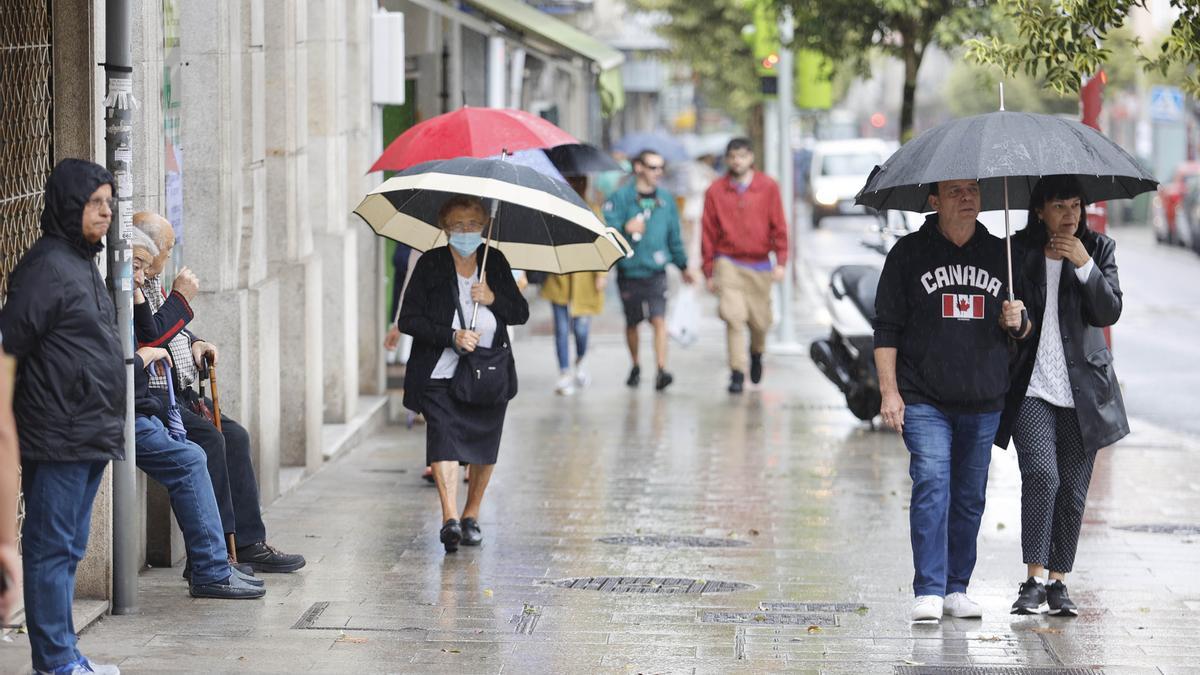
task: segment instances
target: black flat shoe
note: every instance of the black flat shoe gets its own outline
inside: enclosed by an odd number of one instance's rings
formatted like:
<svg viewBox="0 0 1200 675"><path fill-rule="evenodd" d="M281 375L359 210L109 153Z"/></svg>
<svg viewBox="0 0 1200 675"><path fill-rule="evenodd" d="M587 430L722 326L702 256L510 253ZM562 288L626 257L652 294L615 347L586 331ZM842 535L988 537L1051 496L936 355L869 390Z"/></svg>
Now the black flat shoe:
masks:
<svg viewBox="0 0 1200 675"><path fill-rule="evenodd" d="M640 366L635 365L632 368L626 381L626 385L630 387L635 387L639 385L640 381Z"/></svg>
<svg viewBox="0 0 1200 675"><path fill-rule="evenodd" d="M457 519L450 519L443 524L440 533L440 540L444 545L446 553L456 552L463 537L463 531Z"/></svg>
<svg viewBox="0 0 1200 675"><path fill-rule="evenodd" d="M476 519L467 517L462 519L461 523L462 537L462 545L467 546L480 546L483 540L481 529Z"/></svg>

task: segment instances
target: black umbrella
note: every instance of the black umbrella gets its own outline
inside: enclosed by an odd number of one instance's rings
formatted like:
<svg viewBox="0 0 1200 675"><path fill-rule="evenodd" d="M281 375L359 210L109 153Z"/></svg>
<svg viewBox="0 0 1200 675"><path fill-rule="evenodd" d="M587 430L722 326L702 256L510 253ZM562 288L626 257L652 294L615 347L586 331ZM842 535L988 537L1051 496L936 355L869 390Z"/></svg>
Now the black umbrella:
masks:
<svg viewBox="0 0 1200 675"><path fill-rule="evenodd" d="M437 223L438 210L453 195L471 195L491 202L492 225L485 234L489 244L501 250L514 269L562 273L606 270L631 250L618 232L604 224L570 186L528 167L501 160L463 157L422 163L405 170L377 187L363 199L354 212L365 220L376 233L424 251L447 244L447 236Z"/></svg>
<svg viewBox="0 0 1200 675"><path fill-rule="evenodd" d="M551 162L563 176L580 176L609 171L621 171L621 166L607 154L590 144L566 144L543 150Z"/></svg>
<svg viewBox="0 0 1200 675"><path fill-rule="evenodd" d="M1008 218L1009 204L1027 205L1034 185L1044 176L1070 174L1080 179L1085 203L1128 197L1156 189L1158 183L1121 147L1097 131L1078 122L1048 115L1004 111L995 112L951 121L927 131L898 149L883 165L875 167L855 202L881 210L890 209L927 212L931 184L946 180L979 179L982 210L1005 209L1006 245L1011 234ZM1009 293L1012 300L1011 249L1009 253Z"/></svg>

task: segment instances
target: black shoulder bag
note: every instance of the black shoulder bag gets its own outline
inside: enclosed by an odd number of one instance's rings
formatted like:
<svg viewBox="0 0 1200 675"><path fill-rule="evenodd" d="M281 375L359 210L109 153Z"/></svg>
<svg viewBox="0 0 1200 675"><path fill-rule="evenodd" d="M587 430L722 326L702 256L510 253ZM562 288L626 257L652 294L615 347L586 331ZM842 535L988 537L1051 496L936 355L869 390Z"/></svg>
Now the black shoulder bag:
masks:
<svg viewBox="0 0 1200 675"><path fill-rule="evenodd" d="M505 403L515 397L518 387L515 363L505 332L497 331L491 348L477 346L473 352L465 353L459 351L459 362L450 383L450 392L452 397L462 403L477 406L492 406ZM455 305L462 327L468 326L460 304L456 299Z"/></svg>

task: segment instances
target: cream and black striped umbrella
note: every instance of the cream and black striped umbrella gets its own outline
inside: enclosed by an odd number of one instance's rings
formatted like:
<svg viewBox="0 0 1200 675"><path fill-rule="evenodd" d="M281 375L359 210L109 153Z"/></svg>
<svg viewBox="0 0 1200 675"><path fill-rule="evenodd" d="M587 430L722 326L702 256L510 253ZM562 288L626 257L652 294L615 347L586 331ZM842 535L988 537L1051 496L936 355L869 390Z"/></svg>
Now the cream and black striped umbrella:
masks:
<svg viewBox="0 0 1200 675"><path fill-rule="evenodd" d="M378 234L424 251L447 244L447 234L438 226L437 215L444 202L457 194L478 197L492 210L492 227L483 232L515 269L563 273L606 270L631 252L630 246L617 231L605 225L571 187L532 169L503 160L461 157L418 164L385 181L363 199L354 211Z"/></svg>

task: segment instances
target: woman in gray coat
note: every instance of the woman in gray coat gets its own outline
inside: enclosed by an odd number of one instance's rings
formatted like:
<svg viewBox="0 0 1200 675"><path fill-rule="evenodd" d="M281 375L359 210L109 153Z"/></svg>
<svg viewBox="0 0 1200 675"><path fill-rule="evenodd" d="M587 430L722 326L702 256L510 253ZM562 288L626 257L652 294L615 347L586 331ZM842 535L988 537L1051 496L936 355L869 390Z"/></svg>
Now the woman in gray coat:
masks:
<svg viewBox="0 0 1200 675"><path fill-rule="evenodd" d="M1031 339L1019 344L1008 395L997 436L997 444L1006 448L1011 435L1016 447L1022 478L1022 549L1028 579L1020 585L1012 614L1034 614L1045 604L1052 615L1075 616L1077 612L1063 580L1073 566L1089 482L1097 451L1128 435L1127 417L1103 329L1116 323L1123 308L1112 239L1087 229L1081 185L1073 176L1047 176L1032 191L1028 227L1014 237L1027 306L1036 331ZM1049 583L1040 579L1048 571Z"/></svg>

